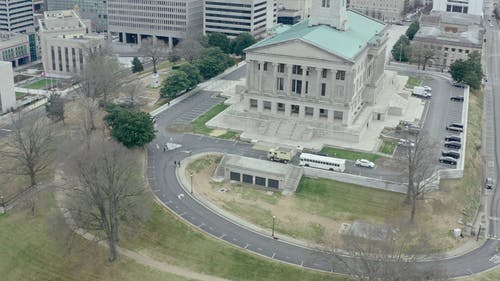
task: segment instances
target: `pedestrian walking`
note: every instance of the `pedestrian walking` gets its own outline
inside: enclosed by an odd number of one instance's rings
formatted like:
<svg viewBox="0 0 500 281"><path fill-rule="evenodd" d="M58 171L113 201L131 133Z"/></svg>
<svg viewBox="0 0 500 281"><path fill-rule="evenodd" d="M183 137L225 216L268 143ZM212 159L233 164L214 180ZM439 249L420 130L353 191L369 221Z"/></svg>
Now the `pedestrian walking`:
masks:
<svg viewBox="0 0 500 281"><path fill-rule="evenodd" d="M166 152L166 147L164 145L163 150L163 152Z"/></svg>
<svg viewBox="0 0 500 281"><path fill-rule="evenodd" d="M181 165L180 161L177 161L178 166L180 167L180 163Z"/></svg>
<svg viewBox="0 0 500 281"><path fill-rule="evenodd" d="M174 161L174 166L177 166L177 161Z"/></svg>

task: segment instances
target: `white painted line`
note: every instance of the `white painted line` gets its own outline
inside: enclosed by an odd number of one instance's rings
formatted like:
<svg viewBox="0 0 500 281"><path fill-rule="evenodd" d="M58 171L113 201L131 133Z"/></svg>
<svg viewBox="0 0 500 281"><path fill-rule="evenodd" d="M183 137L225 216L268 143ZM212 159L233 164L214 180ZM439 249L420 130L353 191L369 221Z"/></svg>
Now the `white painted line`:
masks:
<svg viewBox="0 0 500 281"><path fill-rule="evenodd" d="M300 266L303 267L304 261L301 261L301 262Z"/></svg>
<svg viewBox="0 0 500 281"><path fill-rule="evenodd" d="M247 245L243 248L246 249L247 249L249 245L250 244L245 244Z"/></svg>
<svg viewBox="0 0 500 281"><path fill-rule="evenodd" d="M202 223L197 226L200 228L206 224Z"/></svg>
<svg viewBox="0 0 500 281"><path fill-rule="evenodd" d="M222 239L227 235L225 234L221 234L223 235L219 236L220 239Z"/></svg>
<svg viewBox="0 0 500 281"><path fill-rule="evenodd" d="M272 258L274 258L276 254L274 253L273 252Z"/></svg>
<svg viewBox="0 0 500 281"><path fill-rule="evenodd" d="M235 238L231 239L234 241L239 241Z"/></svg>
<svg viewBox="0 0 500 281"><path fill-rule="evenodd" d="M185 215L187 213L185 212L182 213L178 215L182 216L181 217Z"/></svg>
<svg viewBox="0 0 500 281"><path fill-rule="evenodd" d="M262 248L257 248L257 250L262 251Z"/></svg>
<svg viewBox="0 0 500 281"><path fill-rule="evenodd" d="M0 130L8 132L12 132L12 130L8 129L0 128Z"/></svg>

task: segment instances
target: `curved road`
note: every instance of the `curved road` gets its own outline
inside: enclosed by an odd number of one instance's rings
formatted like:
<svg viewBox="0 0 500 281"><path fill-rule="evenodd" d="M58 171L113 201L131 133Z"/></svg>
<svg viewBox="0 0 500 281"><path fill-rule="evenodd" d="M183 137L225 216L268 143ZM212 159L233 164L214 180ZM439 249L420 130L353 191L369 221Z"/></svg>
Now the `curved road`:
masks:
<svg viewBox="0 0 500 281"><path fill-rule="evenodd" d="M167 110L158 115L157 122L160 133L153 144L148 147L148 178L154 193L169 208L185 220L206 233L239 247L269 258L313 269L331 272L347 273L345 268L337 260L318 250L295 245L257 233L223 217L213 212L188 194L181 186L176 176L174 162L181 160L189 155L204 152L215 152L230 153L264 159L265 152L253 150L249 144L240 142L222 140L198 135L167 133L165 129L184 116L189 115L193 108L205 104L215 98L213 92L202 91L172 106ZM489 238L483 246L462 256L446 259L418 263L423 267L432 269L439 265L452 277L465 276L492 268L495 264L489 261L496 253L496 247L500 246L500 242ZM157 147L167 142L181 143L183 147L165 152Z"/></svg>

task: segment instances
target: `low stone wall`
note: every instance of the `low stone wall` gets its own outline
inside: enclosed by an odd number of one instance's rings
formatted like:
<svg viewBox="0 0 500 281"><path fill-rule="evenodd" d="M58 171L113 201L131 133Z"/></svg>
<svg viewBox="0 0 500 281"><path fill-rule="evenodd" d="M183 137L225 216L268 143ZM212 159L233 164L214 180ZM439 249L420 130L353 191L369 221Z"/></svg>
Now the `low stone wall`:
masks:
<svg viewBox="0 0 500 281"><path fill-rule="evenodd" d="M400 193L407 193L407 185L403 183L400 183L372 178L349 174L329 171L315 168L304 167L304 176L322 178L329 179L352 184L356 184L362 186Z"/></svg>

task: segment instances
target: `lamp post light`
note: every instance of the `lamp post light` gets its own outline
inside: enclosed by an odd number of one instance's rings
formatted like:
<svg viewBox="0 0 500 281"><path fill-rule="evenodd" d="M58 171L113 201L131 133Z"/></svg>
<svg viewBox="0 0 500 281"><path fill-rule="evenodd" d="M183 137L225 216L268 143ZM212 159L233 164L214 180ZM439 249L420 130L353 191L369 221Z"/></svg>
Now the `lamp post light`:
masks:
<svg viewBox="0 0 500 281"><path fill-rule="evenodd" d="M276 216L273 215L272 220L273 221L272 228L272 236L274 239L275 235L274 236L275 228L275 222Z"/></svg>
<svg viewBox="0 0 500 281"><path fill-rule="evenodd" d="M190 176L191 185L190 186L190 193L193 194L193 173L191 173Z"/></svg>

